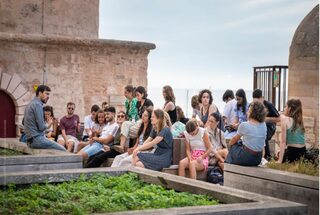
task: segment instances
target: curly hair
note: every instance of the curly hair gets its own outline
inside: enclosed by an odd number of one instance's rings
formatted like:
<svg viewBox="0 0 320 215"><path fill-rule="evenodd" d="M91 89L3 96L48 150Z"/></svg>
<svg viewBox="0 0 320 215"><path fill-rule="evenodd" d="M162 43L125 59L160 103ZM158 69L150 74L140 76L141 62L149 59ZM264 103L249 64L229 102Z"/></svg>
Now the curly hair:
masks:
<svg viewBox="0 0 320 215"><path fill-rule="evenodd" d="M289 117L293 118L292 132L294 132L297 128L301 128L302 131L305 132L304 124L303 123L303 119L302 104L300 100L298 99L291 99L287 101L288 115Z"/></svg>
<svg viewBox="0 0 320 215"><path fill-rule="evenodd" d="M249 115L248 117L252 119L256 120L261 123L264 122L267 114L267 110L263 104L264 103L258 102L260 101L255 101L250 104L249 111Z"/></svg>
<svg viewBox="0 0 320 215"><path fill-rule="evenodd" d="M208 93L209 95L209 104L211 105L213 101L213 99L212 92L210 90L206 89L205 89L201 91L200 92L198 96L198 101L201 105L202 103L202 97L204 93Z"/></svg>
<svg viewBox="0 0 320 215"><path fill-rule="evenodd" d="M165 94L165 98L164 96L166 103L167 103L171 101L171 102L175 103L175 95L174 95L172 87L168 85L166 85L163 87L163 91Z"/></svg>
<svg viewBox="0 0 320 215"><path fill-rule="evenodd" d="M191 105L194 110L198 105L199 107L199 102L198 95L194 95L193 97L192 95L191 101Z"/></svg>

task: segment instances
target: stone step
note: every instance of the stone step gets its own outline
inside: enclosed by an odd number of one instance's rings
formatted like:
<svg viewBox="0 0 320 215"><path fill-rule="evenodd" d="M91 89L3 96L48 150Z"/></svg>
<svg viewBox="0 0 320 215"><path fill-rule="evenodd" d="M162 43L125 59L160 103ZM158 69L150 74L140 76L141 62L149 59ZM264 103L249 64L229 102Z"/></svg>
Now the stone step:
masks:
<svg viewBox="0 0 320 215"><path fill-rule="evenodd" d="M163 168L162 172L171 174L176 175L178 175L178 165L172 165L168 168ZM199 171L197 173L197 180L199 180L206 181L207 179L207 171L212 168L214 167L210 166L209 166L207 170ZM186 177L189 177L189 171L190 170L186 169Z"/></svg>

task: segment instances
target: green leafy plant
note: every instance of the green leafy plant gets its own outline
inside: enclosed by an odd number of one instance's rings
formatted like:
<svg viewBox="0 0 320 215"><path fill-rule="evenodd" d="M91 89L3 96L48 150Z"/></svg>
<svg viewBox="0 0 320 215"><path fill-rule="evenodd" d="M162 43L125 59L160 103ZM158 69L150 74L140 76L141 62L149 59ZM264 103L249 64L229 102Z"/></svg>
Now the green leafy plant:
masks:
<svg viewBox="0 0 320 215"><path fill-rule="evenodd" d="M132 173L128 173L117 177L110 177L100 174L96 174L87 180L83 175L76 181L65 182L58 184L32 184L29 188L21 189L17 188L12 184L0 193L0 200L2 204L0 208L0 214L80 214L101 213L130 210L150 209L163 208L206 205L215 205L220 203L208 196L202 195L198 195L182 192L176 192L173 190L168 190L161 186L152 184L147 184L138 180L138 176Z"/></svg>
<svg viewBox="0 0 320 215"><path fill-rule="evenodd" d="M0 156L11 156L18 155L22 155L23 153L13 150L4 148L0 148Z"/></svg>

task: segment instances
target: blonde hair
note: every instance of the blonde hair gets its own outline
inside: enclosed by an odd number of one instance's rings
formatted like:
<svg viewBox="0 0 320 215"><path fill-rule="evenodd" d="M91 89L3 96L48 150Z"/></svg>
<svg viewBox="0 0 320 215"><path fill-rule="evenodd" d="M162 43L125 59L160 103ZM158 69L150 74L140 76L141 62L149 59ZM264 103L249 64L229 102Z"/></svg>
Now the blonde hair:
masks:
<svg viewBox="0 0 320 215"><path fill-rule="evenodd" d="M164 112L164 117L166 126L171 127L172 127L172 124L170 116L165 110Z"/></svg>

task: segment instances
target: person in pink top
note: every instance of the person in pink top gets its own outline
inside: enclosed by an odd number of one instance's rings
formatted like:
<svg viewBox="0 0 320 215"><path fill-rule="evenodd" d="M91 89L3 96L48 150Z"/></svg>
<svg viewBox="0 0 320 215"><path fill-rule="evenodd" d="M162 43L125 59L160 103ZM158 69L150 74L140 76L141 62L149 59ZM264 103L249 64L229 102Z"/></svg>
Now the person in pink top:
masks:
<svg viewBox="0 0 320 215"><path fill-rule="evenodd" d="M188 168L189 170L189 174L190 178L195 179L197 178L197 171L201 171L207 169L209 161L208 157L212 149L211 142L210 144L209 136L205 128L199 127L195 120L190 120L186 125L186 130L184 133L185 137L185 141L186 151L187 157L183 159L179 162L179 176L185 176L185 169Z"/></svg>

